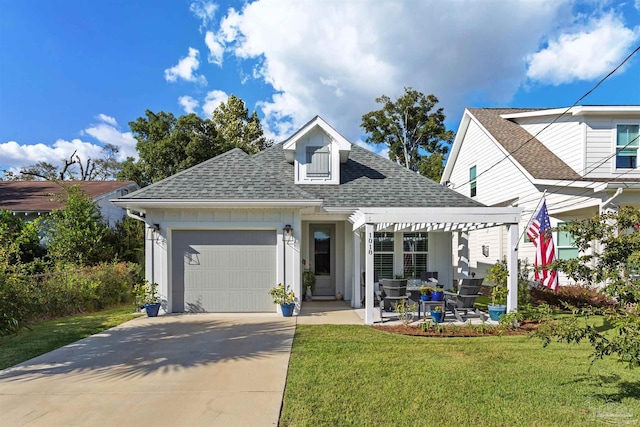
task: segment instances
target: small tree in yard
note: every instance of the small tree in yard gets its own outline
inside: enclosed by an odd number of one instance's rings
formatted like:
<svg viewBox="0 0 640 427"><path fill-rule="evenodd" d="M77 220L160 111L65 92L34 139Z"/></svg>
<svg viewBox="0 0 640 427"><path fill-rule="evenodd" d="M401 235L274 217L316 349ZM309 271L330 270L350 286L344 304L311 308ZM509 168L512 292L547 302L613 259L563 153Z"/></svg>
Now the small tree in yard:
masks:
<svg viewBox="0 0 640 427"><path fill-rule="evenodd" d="M105 237L109 235L109 230L101 215L98 205L78 186L64 187L64 208L52 212L45 222L45 233L49 256L57 262L70 263L80 265L91 265L109 259L112 251Z"/></svg>
<svg viewBox="0 0 640 427"><path fill-rule="evenodd" d="M615 300L615 306L603 309L590 308L575 310L571 318L546 324L538 331L538 335L543 338L546 346L554 338L560 342L575 343L587 340L593 348L593 360L600 359L606 356L615 356L632 366L640 366L640 315L638 305L640 301L640 277L637 270L640 265L640 210L629 207L619 209L618 213L600 215L590 219L564 225L559 230L569 232L574 236L575 244L581 252L592 253L572 260L559 260L553 263L552 267L564 272L578 283L589 285L604 283L603 292ZM589 324L588 319L591 314L604 314L614 328L614 331L601 331ZM592 247L593 241L601 241L600 249Z"/></svg>

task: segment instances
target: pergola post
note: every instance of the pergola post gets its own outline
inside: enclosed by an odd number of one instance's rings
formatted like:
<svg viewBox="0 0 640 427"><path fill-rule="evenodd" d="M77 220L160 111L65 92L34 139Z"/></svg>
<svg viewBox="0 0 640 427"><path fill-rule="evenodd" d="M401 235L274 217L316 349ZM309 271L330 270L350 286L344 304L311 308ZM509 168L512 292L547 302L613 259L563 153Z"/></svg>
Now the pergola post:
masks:
<svg viewBox="0 0 640 427"><path fill-rule="evenodd" d="M356 309L361 307L361 302L362 298L361 291L361 235L359 231L353 233L353 288L351 306Z"/></svg>
<svg viewBox="0 0 640 427"><path fill-rule="evenodd" d="M365 303L366 307L365 312L365 324L370 325L374 323L374 257L374 225L370 223L366 223L365 226L365 296L366 294Z"/></svg>
<svg viewBox="0 0 640 427"><path fill-rule="evenodd" d="M518 303L518 263L517 244L519 239L518 224L514 223L515 224L508 224L507 251L507 268L509 273L508 280L507 312L517 311Z"/></svg>

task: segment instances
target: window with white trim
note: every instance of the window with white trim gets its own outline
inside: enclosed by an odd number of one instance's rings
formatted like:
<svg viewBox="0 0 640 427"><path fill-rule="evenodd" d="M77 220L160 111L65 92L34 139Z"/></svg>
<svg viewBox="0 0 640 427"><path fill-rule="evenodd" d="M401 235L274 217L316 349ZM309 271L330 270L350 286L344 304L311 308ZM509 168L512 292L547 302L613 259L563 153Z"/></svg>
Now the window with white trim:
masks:
<svg viewBox="0 0 640 427"><path fill-rule="evenodd" d="M557 238L558 260L566 260L578 258L579 254L579 249L575 246L575 242L574 237L571 233L563 231L557 231ZM559 228L568 223L561 223L563 222L557 224L558 228Z"/></svg>
<svg viewBox="0 0 640 427"><path fill-rule="evenodd" d="M306 146L306 173L307 177L328 177L330 174L330 154L328 146L320 147L322 146Z"/></svg>
<svg viewBox="0 0 640 427"><path fill-rule="evenodd" d="M419 279L422 271L428 271L428 232L413 232L411 233L403 233L403 265L404 277L408 279Z"/></svg>
<svg viewBox="0 0 640 427"><path fill-rule="evenodd" d="M394 262L394 233L378 232L374 234L374 270L378 279L392 279L394 276L394 270L393 266Z"/></svg>
<svg viewBox="0 0 640 427"><path fill-rule="evenodd" d="M638 167L637 163L639 143L639 135L640 125L636 124L618 124L616 130L616 169L634 169Z"/></svg>
<svg viewBox="0 0 640 427"><path fill-rule="evenodd" d="M470 168L469 172L470 192L470 197L475 197L477 193L476 169L476 166L475 165Z"/></svg>

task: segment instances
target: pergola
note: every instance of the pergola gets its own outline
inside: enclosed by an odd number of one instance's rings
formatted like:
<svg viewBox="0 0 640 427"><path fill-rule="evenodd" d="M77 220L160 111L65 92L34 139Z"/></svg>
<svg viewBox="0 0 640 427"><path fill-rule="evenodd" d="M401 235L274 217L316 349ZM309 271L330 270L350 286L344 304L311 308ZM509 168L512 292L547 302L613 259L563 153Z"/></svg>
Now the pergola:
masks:
<svg viewBox="0 0 640 427"><path fill-rule="evenodd" d="M359 208L350 216L349 221L353 224L354 238L354 263L355 277L360 277L361 243L362 234L364 230L365 246L365 324L374 324L374 232L386 231L458 232L461 236L470 231L499 226L506 226L508 230L507 245L508 288L507 309L508 313L517 310L517 245L519 237L518 226L522 211L520 207L476 207L390 208ZM360 286L355 286L354 304L360 304ZM463 238L463 254L466 250L466 262L468 262L468 252L467 241ZM468 274L468 270L461 275Z"/></svg>

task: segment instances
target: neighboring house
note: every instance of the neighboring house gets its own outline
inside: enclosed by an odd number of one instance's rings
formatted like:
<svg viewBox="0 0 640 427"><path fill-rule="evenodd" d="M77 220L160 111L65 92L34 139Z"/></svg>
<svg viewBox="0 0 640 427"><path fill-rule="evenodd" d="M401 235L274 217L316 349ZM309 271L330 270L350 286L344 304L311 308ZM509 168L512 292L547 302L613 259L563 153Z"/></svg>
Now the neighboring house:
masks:
<svg viewBox="0 0 640 427"><path fill-rule="evenodd" d="M450 288L453 280L451 257L452 231L473 227L518 222L520 209L516 208L489 208L358 146L351 144L323 120L317 116L285 141L252 156L234 149L152 185L113 201L116 205L125 207L146 223L146 278L157 283L167 312L231 312L276 311L267 291L279 282L292 287L298 297L302 297L301 278L304 269L311 269L316 275L315 299L333 299L340 293L355 307L360 307L362 273L366 271L366 323L373 322L373 271L381 278L402 274L415 279L423 271L437 271L441 282ZM512 238L518 235L512 226Z"/></svg>
<svg viewBox="0 0 640 427"><path fill-rule="evenodd" d="M78 185L97 203L105 220L112 226L126 214L126 210L111 204L110 199L121 197L140 188L135 182L129 181L6 181L0 181L0 209L8 210L28 221L32 220L43 214L49 214L52 210L63 208L63 204L55 199L63 193L63 186Z"/></svg>
<svg viewBox="0 0 640 427"><path fill-rule="evenodd" d="M442 183L462 194L489 206L518 206L524 208L519 229L522 234L545 191L551 226L591 217L600 212L614 210L621 206L629 205L640 209L640 165L638 161L640 114L640 106L577 106L572 108L541 109L487 108L472 108L465 111L442 178ZM500 228L470 233L468 245L469 251L469 270L483 277L487 268L503 257L506 250L506 240ZM579 256L571 237L565 233L554 233L557 257L564 259ZM518 256L532 264L535 257L535 247L525 236L520 240ZM560 275L560 284L570 283L567 277ZM467 266L463 263L457 266L460 271L466 270Z"/></svg>

